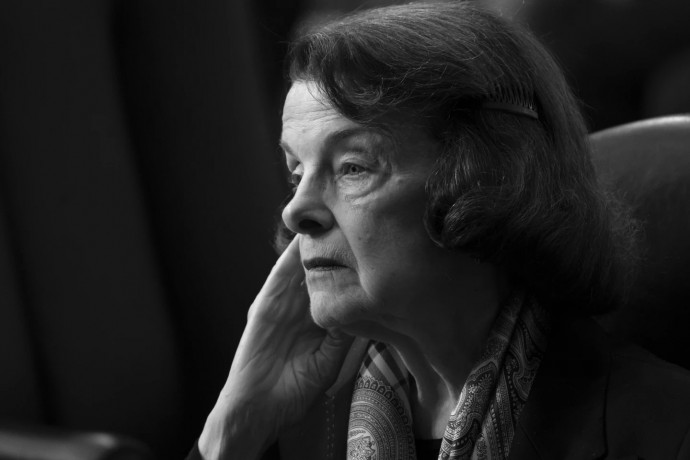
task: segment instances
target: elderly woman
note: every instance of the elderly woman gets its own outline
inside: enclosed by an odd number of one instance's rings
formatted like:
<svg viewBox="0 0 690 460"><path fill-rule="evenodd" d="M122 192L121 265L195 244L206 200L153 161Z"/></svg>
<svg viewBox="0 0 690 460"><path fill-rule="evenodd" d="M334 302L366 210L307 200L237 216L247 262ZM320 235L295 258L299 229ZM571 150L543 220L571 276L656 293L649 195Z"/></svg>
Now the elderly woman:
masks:
<svg viewBox="0 0 690 460"><path fill-rule="evenodd" d="M287 246L249 311L248 322L225 385L190 458L217 459L375 459L379 460L616 458L632 454L648 458L690 458L690 380L688 374L634 348L612 343L587 316L612 309L623 297L631 255L631 226L598 188L583 123L563 76L545 50L525 31L467 2L414 4L360 12L312 30L294 43L291 59L292 86L285 100L281 143L294 189L282 215L285 226L279 239Z"/></svg>

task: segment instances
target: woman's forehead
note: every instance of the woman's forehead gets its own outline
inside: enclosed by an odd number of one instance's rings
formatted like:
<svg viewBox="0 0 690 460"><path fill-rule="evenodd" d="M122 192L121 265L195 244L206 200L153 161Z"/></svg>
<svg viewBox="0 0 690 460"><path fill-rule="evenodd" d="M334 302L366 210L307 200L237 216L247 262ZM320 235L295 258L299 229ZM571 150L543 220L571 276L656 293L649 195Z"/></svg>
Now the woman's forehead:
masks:
<svg viewBox="0 0 690 460"><path fill-rule="evenodd" d="M283 141L288 141L287 137L298 136L306 134L310 131L317 131L322 130L332 125L333 128L356 127L358 124L340 114L313 84L304 82L295 82L286 96L283 112Z"/></svg>
<svg viewBox="0 0 690 460"><path fill-rule="evenodd" d="M283 130L280 143L284 150L289 153L305 142L324 142L328 139L341 139L354 135L375 134L389 139L394 146L404 145L411 147L416 145L423 146L428 152L431 141L425 130L417 123L404 117L391 115L383 116L375 123L364 125L346 117L336 109L313 82L297 81L292 86L286 97L283 114Z"/></svg>

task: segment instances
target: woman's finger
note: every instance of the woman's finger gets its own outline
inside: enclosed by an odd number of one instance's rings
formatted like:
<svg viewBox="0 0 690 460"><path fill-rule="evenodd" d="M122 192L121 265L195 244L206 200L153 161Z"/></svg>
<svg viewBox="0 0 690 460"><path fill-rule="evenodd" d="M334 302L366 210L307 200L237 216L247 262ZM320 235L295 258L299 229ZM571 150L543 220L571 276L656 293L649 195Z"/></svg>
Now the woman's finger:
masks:
<svg viewBox="0 0 690 460"><path fill-rule="evenodd" d="M273 268L272 275L274 271L278 275L288 276L294 274L295 271L299 271L303 274L300 257L299 246L300 235L297 235L290 243L283 253L281 254Z"/></svg>
<svg viewBox="0 0 690 460"><path fill-rule="evenodd" d="M276 295L287 288L290 285L298 286L304 281L304 271L301 264L301 260L299 250L299 235L297 235L280 256L273 267L262 288L257 299L262 296L271 295Z"/></svg>
<svg viewBox="0 0 690 460"><path fill-rule="evenodd" d="M276 262L250 309L249 316L264 321L286 320L290 317L298 321L308 310L309 299L303 284L305 275L301 262L299 250L299 234L289 245Z"/></svg>

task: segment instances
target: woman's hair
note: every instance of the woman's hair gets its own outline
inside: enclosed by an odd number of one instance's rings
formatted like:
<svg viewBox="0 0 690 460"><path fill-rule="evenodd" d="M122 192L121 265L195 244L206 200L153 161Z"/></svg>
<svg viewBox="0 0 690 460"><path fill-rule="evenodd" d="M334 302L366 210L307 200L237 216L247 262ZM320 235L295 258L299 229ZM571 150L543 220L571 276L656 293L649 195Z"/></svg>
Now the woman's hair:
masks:
<svg viewBox="0 0 690 460"><path fill-rule="evenodd" d="M591 160L586 130L576 102L560 70L548 53L527 31L469 2L408 4L358 12L309 30L292 43L289 74L292 81L313 81L338 111L348 118L364 124L377 123L384 116L394 113L422 126L441 146L441 155L426 185L427 201L424 223L431 239L443 248L460 251L503 268L512 281L557 310L588 314L607 312L623 300L634 258L633 227L623 209L601 191ZM535 105L539 119L487 106L486 102L507 102L511 97L518 106Z"/></svg>

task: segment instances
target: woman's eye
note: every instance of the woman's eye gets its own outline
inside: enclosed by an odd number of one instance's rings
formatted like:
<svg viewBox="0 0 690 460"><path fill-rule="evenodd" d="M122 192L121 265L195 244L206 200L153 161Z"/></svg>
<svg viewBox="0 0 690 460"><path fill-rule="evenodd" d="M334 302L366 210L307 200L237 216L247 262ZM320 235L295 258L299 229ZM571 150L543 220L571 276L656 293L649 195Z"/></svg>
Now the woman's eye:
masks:
<svg viewBox="0 0 690 460"><path fill-rule="evenodd" d="M292 185L293 189L296 189L300 182L302 178L303 177L299 174L294 172L291 172L288 178L288 182Z"/></svg>
<svg viewBox="0 0 690 460"><path fill-rule="evenodd" d="M290 184L290 188L292 189L292 193L295 193L297 191L297 187L302 180L302 174L300 174L296 169L295 171L291 171L288 175L288 184Z"/></svg>
<svg viewBox="0 0 690 460"><path fill-rule="evenodd" d="M342 166L342 173L345 175L358 175L363 173L367 170L365 168L359 165L351 163L347 163Z"/></svg>

